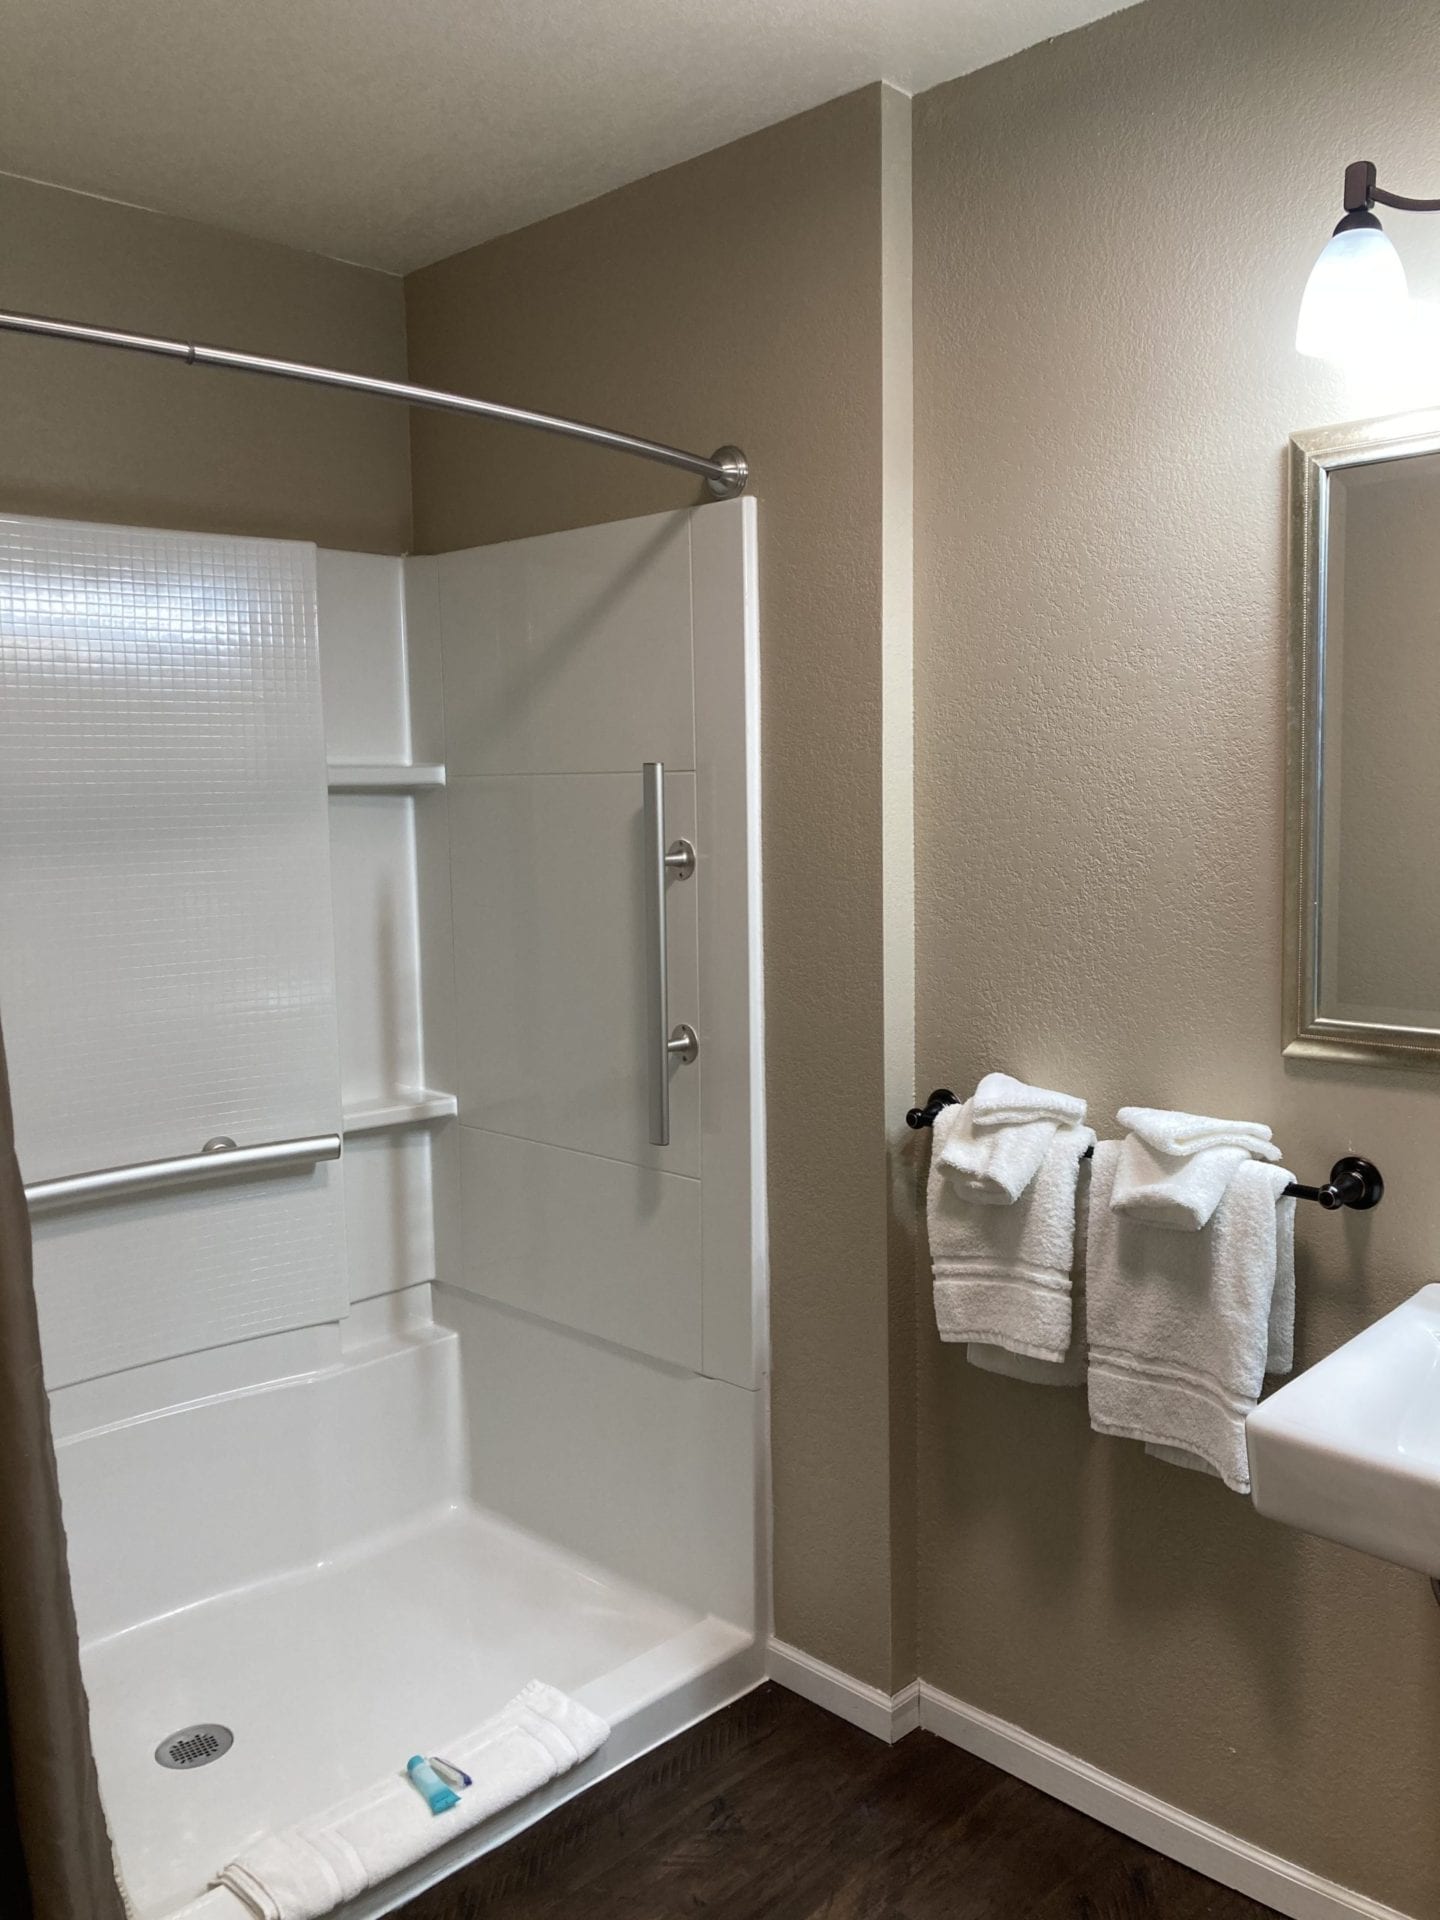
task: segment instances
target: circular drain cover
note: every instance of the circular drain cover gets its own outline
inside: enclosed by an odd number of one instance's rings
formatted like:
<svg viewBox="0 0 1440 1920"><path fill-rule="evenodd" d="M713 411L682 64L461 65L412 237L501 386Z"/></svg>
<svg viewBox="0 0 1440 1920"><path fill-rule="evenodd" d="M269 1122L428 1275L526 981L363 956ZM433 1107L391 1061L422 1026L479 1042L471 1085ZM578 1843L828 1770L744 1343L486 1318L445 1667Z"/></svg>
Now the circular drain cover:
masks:
<svg viewBox="0 0 1440 1920"><path fill-rule="evenodd" d="M233 1745L234 1736L230 1729L217 1723L205 1723L184 1728L166 1737L156 1748L154 1758L163 1767L174 1770L192 1770L206 1765L224 1756Z"/></svg>

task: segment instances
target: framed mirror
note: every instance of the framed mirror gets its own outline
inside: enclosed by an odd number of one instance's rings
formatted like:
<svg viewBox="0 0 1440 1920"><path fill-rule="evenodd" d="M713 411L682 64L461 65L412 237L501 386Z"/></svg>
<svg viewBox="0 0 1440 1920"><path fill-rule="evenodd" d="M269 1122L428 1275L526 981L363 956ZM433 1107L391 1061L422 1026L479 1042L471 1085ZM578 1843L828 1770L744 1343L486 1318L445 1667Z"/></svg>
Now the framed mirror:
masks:
<svg viewBox="0 0 1440 1920"><path fill-rule="evenodd" d="M1291 578L1292 612L1288 765L1285 1053L1392 1066L1440 1066L1440 410L1298 434L1291 441Z"/></svg>

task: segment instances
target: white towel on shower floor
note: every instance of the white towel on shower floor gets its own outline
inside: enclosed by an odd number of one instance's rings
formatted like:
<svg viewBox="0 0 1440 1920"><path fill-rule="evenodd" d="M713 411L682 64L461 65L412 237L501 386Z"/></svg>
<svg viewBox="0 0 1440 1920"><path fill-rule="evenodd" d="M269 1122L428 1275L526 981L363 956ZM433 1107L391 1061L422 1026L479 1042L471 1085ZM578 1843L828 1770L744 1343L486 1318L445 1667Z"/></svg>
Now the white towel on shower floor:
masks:
<svg viewBox="0 0 1440 1920"><path fill-rule="evenodd" d="M474 1778L455 1808L436 1816L404 1772L391 1776L309 1820L262 1837L222 1870L216 1883L234 1893L259 1920L317 1920L548 1783L592 1755L609 1735L606 1723L570 1697L536 1679L469 1737L446 1744L445 1756Z"/></svg>

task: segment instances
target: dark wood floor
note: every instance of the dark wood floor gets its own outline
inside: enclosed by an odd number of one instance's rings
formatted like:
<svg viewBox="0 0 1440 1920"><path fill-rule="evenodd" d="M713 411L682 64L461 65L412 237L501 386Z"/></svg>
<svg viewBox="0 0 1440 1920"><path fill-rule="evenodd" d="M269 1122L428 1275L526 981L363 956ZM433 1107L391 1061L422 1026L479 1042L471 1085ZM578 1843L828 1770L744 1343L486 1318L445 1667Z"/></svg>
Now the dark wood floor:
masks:
<svg viewBox="0 0 1440 1920"><path fill-rule="evenodd" d="M1270 1910L1222 1888L922 1731L891 1748L775 1686L768 1686L610 1779L403 1909L403 1920L656 1920L711 1915L730 1920L1151 1920L1274 1920Z"/></svg>

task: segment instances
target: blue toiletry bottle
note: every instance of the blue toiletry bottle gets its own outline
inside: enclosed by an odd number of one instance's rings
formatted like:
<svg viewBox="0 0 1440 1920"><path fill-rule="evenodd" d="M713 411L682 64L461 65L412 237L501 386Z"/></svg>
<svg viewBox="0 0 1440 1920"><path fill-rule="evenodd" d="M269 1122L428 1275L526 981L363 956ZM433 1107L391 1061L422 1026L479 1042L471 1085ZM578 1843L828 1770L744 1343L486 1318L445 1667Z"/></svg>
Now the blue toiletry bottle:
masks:
<svg viewBox="0 0 1440 1920"><path fill-rule="evenodd" d="M445 1812L459 1804L459 1796L444 1783L423 1755L416 1754L407 1761L407 1772L418 1789L424 1796L433 1814L437 1815Z"/></svg>

